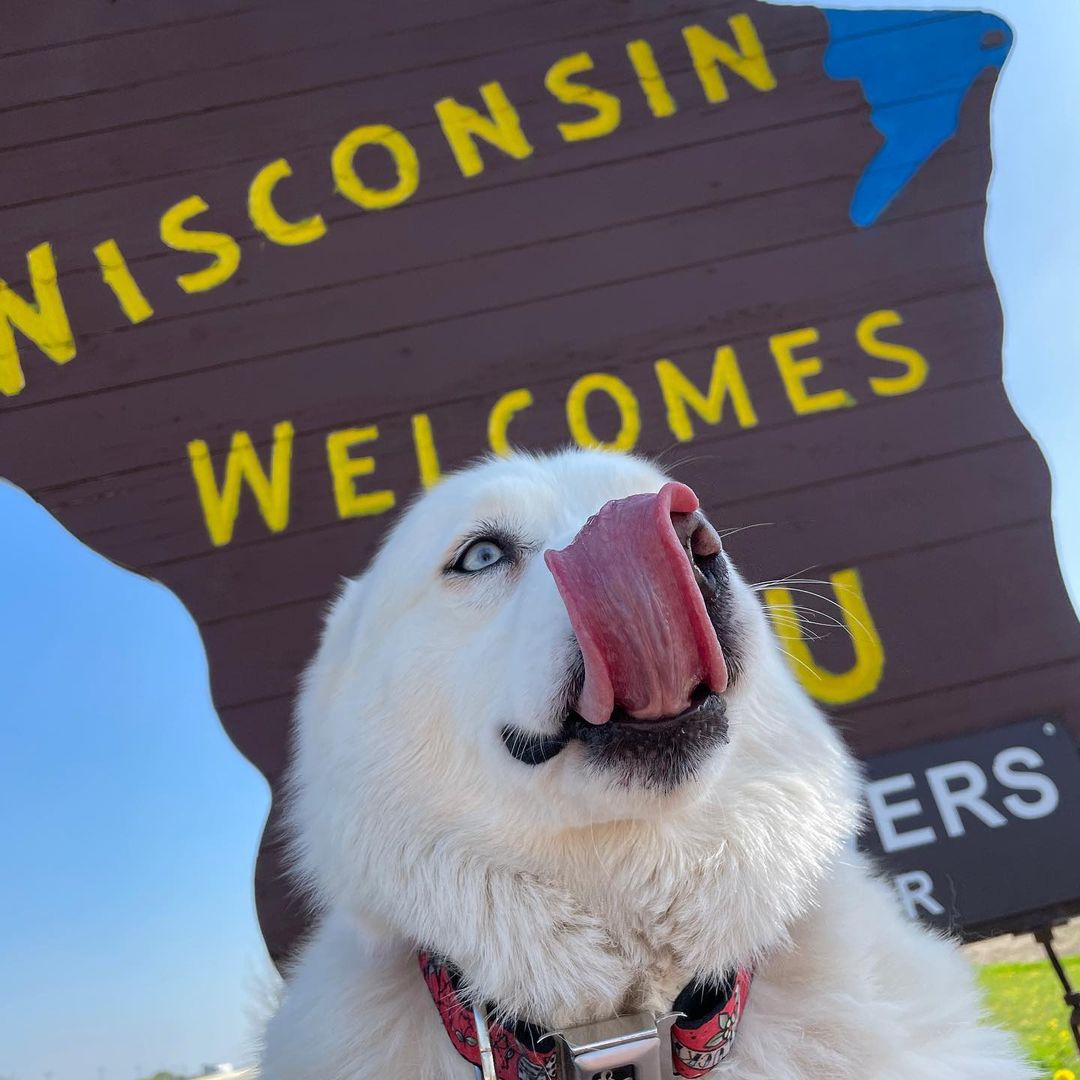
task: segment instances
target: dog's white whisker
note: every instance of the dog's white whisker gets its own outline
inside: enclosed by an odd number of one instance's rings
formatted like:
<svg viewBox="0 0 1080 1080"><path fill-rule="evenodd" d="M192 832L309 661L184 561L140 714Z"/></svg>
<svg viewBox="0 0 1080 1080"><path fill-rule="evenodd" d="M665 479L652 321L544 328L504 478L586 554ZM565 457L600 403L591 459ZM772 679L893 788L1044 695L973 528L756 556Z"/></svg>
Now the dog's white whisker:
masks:
<svg viewBox="0 0 1080 1080"><path fill-rule="evenodd" d="M687 454L682 457L672 460L664 460L666 454L679 449L683 444L676 442L667 449L659 454L656 459L658 463L663 465L667 472L677 472L691 465L709 462L721 462L723 459L722 455L697 453L693 454Z"/></svg>
<svg viewBox="0 0 1080 1080"><path fill-rule="evenodd" d="M834 607L840 611L845 622L851 622L860 629L868 636L873 636L864 623L847 608L835 600L806 589L792 588L791 592L810 596Z"/></svg>
<svg viewBox="0 0 1080 1080"><path fill-rule="evenodd" d="M752 529L771 526L775 524L771 522L759 522L741 526L731 527L719 532L720 539L724 540L733 535Z"/></svg>
<svg viewBox="0 0 1080 1080"><path fill-rule="evenodd" d="M807 579L799 576L817 567L810 565L785 577L763 582L753 583L750 587L756 591L764 588L780 586L787 582L802 583L813 583L825 585L831 584L827 581L816 579Z"/></svg>
<svg viewBox="0 0 1080 1080"><path fill-rule="evenodd" d="M829 612L821 612L816 609L802 606L796 607L786 605L782 613L776 609L770 608L766 610L767 617L773 621L786 617L795 626L811 626L828 627L838 629L846 633L850 633L850 628L841 620L834 617Z"/></svg>
<svg viewBox="0 0 1080 1080"><path fill-rule="evenodd" d="M825 640L825 635L806 630L802 624L790 622L778 622L774 620L774 625L783 627L790 631L790 636L796 636L804 640L813 641Z"/></svg>
<svg viewBox="0 0 1080 1080"><path fill-rule="evenodd" d="M780 651L790 660L803 668L808 672L816 679L820 679L821 674L803 660L795 656L789 651L781 646L779 646Z"/></svg>

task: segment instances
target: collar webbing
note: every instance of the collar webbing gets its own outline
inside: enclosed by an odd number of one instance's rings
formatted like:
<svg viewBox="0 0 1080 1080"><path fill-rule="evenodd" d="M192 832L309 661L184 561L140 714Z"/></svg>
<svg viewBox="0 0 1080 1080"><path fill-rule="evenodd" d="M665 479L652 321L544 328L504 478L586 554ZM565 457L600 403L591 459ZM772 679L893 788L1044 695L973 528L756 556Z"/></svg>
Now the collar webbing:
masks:
<svg viewBox="0 0 1080 1080"><path fill-rule="evenodd" d="M729 1055L748 997L753 971L741 967L727 976L715 990L694 979L678 996L671 1011L681 1014L671 1029L671 1050L674 1075L692 1080L706 1076ZM552 1038L544 1035L544 1029L522 1021L503 1023L491 1021L488 1026L497 1080L544 1080L557 1077L557 1052ZM478 1068L482 1064L474 1010L462 998L459 972L448 962L423 951L419 955L420 968L447 1033L459 1054Z"/></svg>

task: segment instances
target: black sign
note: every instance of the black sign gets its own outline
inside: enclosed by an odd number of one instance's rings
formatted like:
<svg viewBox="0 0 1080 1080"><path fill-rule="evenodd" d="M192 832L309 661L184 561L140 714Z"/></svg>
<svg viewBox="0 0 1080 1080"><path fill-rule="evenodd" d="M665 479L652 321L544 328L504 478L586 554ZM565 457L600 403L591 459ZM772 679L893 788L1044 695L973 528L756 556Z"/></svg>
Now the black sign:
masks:
<svg viewBox="0 0 1080 1080"><path fill-rule="evenodd" d="M908 913L944 928L965 930L1022 929L1047 922L1045 915L1025 921L1024 915L1069 905L1080 893L1080 752L1065 728L1050 720L1033 720L965 737L919 746L873 758L867 764L868 823L860 846L880 857Z"/></svg>

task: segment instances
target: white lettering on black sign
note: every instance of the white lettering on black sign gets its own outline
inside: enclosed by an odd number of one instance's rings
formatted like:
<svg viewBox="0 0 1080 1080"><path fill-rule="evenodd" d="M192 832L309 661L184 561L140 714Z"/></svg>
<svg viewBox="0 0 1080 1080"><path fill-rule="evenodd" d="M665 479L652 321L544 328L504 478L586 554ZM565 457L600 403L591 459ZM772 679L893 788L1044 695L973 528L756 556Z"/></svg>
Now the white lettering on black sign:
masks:
<svg viewBox="0 0 1080 1080"><path fill-rule="evenodd" d="M1080 753L1064 729L1050 722L1030 721L1001 729L884 755L868 763L869 778L866 789L869 823L859 845L881 856L907 914L954 929L994 926L1080 896L1080 832L1074 826L1080 815Z"/></svg>
<svg viewBox="0 0 1080 1080"><path fill-rule="evenodd" d="M979 823L989 828L1008 826L1009 819L1032 820L1052 814L1059 804L1058 788L1050 777L1036 770L1044 768L1044 761L1037 751L1027 746L1013 746L999 752L993 759L992 774L1001 786L1012 792L1002 797L1000 808L987 799L988 777L978 763L966 759L928 767L924 772L932 797L930 808L919 797L892 799L915 790L915 780L911 772L871 781L867 787L867 799L883 850L889 852L935 843L942 833L952 838L964 836L967 828ZM904 827L901 823L906 819L925 820L929 814L937 823ZM1018 792L1034 793L1034 798L1024 798ZM961 810L970 815L966 825Z"/></svg>

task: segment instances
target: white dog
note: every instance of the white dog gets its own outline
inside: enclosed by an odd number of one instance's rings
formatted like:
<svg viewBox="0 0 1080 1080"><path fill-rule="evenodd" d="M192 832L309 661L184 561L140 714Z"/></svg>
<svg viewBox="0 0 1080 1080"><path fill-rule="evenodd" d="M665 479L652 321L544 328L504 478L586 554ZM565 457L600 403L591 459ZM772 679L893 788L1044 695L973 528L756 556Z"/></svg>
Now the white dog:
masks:
<svg viewBox="0 0 1080 1080"><path fill-rule="evenodd" d="M547 1032L618 1015L686 1013L669 1040L659 1021L664 1071L615 1063L582 1076L719 1076L732 1080L1015 1080L1034 1077L1007 1034L982 1024L973 974L953 946L905 920L891 891L849 844L858 818L858 771L839 739L786 668L756 596L731 567L692 492L642 460L598 451L490 460L446 479L403 514L365 573L344 586L298 697L291 822L299 871L322 916L288 976L285 997L265 1036L261 1080L470 1080L481 1057L471 1004L487 1003L499 1080L564 1075Z"/></svg>

